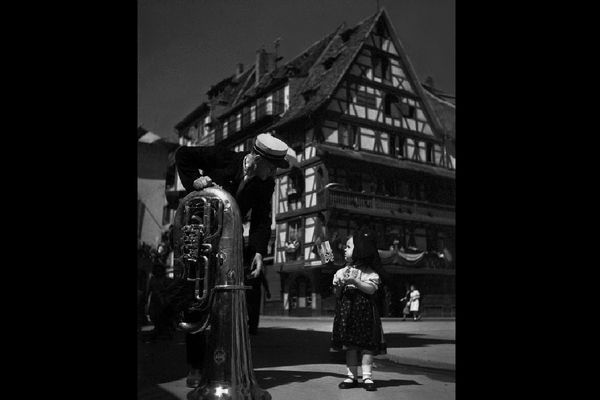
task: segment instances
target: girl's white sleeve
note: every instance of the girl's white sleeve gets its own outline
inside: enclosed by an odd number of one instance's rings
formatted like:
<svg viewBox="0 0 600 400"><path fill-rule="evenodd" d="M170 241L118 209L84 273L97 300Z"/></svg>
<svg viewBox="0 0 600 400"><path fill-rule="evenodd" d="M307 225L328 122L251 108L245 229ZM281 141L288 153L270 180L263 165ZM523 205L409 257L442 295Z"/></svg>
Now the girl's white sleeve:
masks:
<svg viewBox="0 0 600 400"><path fill-rule="evenodd" d="M343 269L344 268L337 270L333 277L333 285L336 285L340 283L342 277L342 273L341 272Z"/></svg>
<svg viewBox="0 0 600 400"><path fill-rule="evenodd" d="M374 271L370 271L368 272L364 272L361 276L361 280L365 282L373 284L375 287L377 291L380 285L380 278L378 274Z"/></svg>

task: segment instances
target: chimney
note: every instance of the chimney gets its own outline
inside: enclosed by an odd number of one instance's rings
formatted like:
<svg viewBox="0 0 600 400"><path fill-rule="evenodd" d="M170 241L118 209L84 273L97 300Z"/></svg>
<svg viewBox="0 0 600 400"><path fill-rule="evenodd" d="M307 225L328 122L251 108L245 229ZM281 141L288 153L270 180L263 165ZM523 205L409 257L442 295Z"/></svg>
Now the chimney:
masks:
<svg viewBox="0 0 600 400"><path fill-rule="evenodd" d="M243 63L239 63L237 64L236 73L236 78L238 78L242 75L244 71L244 67Z"/></svg>
<svg viewBox="0 0 600 400"><path fill-rule="evenodd" d="M273 71L275 68L275 53L270 53L263 49L261 49L256 51L256 65L255 82L255 86L258 86L261 78L266 74Z"/></svg>

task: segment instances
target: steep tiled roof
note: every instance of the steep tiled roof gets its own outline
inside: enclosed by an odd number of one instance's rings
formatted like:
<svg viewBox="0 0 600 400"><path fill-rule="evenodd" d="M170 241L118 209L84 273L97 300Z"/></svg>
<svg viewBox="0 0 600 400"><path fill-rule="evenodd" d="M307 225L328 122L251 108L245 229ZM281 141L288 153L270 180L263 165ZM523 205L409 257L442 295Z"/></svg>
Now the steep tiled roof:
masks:
<svg viewBox="0 0 600 400"><path fill-rule="evenodd" d="M203 102L190 113L182 120L174 126L178 130L183 128L187 125L191 123L203 114L209 110L207 102Z"/></svg>
<svg viewBox="0 0 600 400"><path fill-rule="evenodd" d="M276 129L294 120L311 114L328 102L367 38L374 25L386 11L382 9L350 28L346 28L345 23L340 25L331 33L313 44L291 60L261 77L257 86L255 82L256 65L252 66L238 77L234 75L224 79L212 87L207 94L213 95L221 90L210 102L219 103L224 106L214 118L223 117L237 109L249 100L255 98L289 80L294 77L294 90L290 90L290 101L289 108L280 119L265 129ZM417 84L427 105L433 112L443 131L443 135L455 139L454 121L455 107L453 103L425 84ZM204 103L177 125L187 122L197 113ZM412 68L408 59L401 53L407 67Z"/></svg>
<svg viewBox="0 0 600 400"><path fill-rule="evenodd" d="M328 100L354 59L357 53L367 37L370 30L382 11L378 11L377 13L359 23L353 28L345 29L344 24L337 29L334 35L330 35L329 43L309 71L309 75L304 81L300 88L290 99L290 108L278 122L270 128L277 128L295 119L315 111ZM310 95L306 100L305 94Z"/></svg>
<svg viewBox="0 0 600 400"><path fill-rule="evenodd" d="M266 89L284 81L289 77L304 77L308 76L309 71L328 43L335 34L335 31L324 38L314 43L307 49L282 66L269 73L265 74L261 79L258 85L244 94L247 96L252 96L258 94Z"/></svg>
<svg viewBox="0 0 600 400"><path fill-rule="evenodd" d="M230 103L216 117L221 117L228 114L250 99L292 78L301 79L296 85L301 89L291 92L290 107L273 128L316 110L332 95L335 88L351 63L375 21L382 11L377 13L359 23L353 28L345 29L345 24L341 24L331 33L315 43L288 62L263 76L255 86L255 64L251 67L238 78L232 77L227 78L212 87L211 91L221 85L225 87L224 93L219 94L218 98ZM311 94L307 102L304 94Z"/></svg>
<svg viewBox="0 0 600 400"><path fill-rule="evenodd" d="M338 30L337 30L314 43L308 48L288 62L263 76L260 80L258 85L255 85L255 64L251 67L238 79L237 84L231 91L229 97L231 102L228 106L219 116L224 116L251 98L256 96L268 89L286 81L289 77L296 77L300 78L307 77L310 69Z"/></svg>
<svg viewBox="0 0 600 400"><path fill-rule="evenodd" d="M426 96L425 99L433 109L441 124L445 134L453 140L455 140L455 105L450 102L435 95L425 88L424 92Z"/></svg>

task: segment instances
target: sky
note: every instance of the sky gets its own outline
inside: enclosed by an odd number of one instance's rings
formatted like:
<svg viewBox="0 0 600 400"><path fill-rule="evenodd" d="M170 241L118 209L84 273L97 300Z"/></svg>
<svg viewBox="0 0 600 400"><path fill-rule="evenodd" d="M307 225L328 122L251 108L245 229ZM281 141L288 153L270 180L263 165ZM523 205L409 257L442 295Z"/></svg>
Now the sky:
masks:
<svg viewBox="0 0 600 400"><path fill-rule="evenodd" d="M138 124L162 137L175 141L174 126L206 99L206 93L212 85L234 74L237 64L243 62L245 71L254 63L256 51L262 47L273 52L275 39L280 38L278 54L283 57L279 65L285 63L334 30L344 22L348 28L377 12L377 0L138 0ZM419 78L423 81L429 76L434 77L435 87L451 94L455 94L455 0L379 0L379 5L386 10Z"/></svg>

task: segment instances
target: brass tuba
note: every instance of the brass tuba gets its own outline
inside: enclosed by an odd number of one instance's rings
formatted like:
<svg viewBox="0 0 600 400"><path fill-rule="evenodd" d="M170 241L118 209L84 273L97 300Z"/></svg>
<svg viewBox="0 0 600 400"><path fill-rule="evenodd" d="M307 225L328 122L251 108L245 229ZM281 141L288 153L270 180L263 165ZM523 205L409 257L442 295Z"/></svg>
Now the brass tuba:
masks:
<svg viewBox="0 0 600 400"><path fill-rule="evenodd" d="M216 185L200 191L192 192L181 201L175 216L174 227L175 258L182 270L182 278L193 284L193 298L185 314L186 320L179 324L180 329L193 333L205 331L206 341L200 385L188 394L188 400L213 399L271 400L270 394L259 387L253 372L247 322L245 290L251 288L244 285L242 221L237 201L227 192Z"/></svg>

